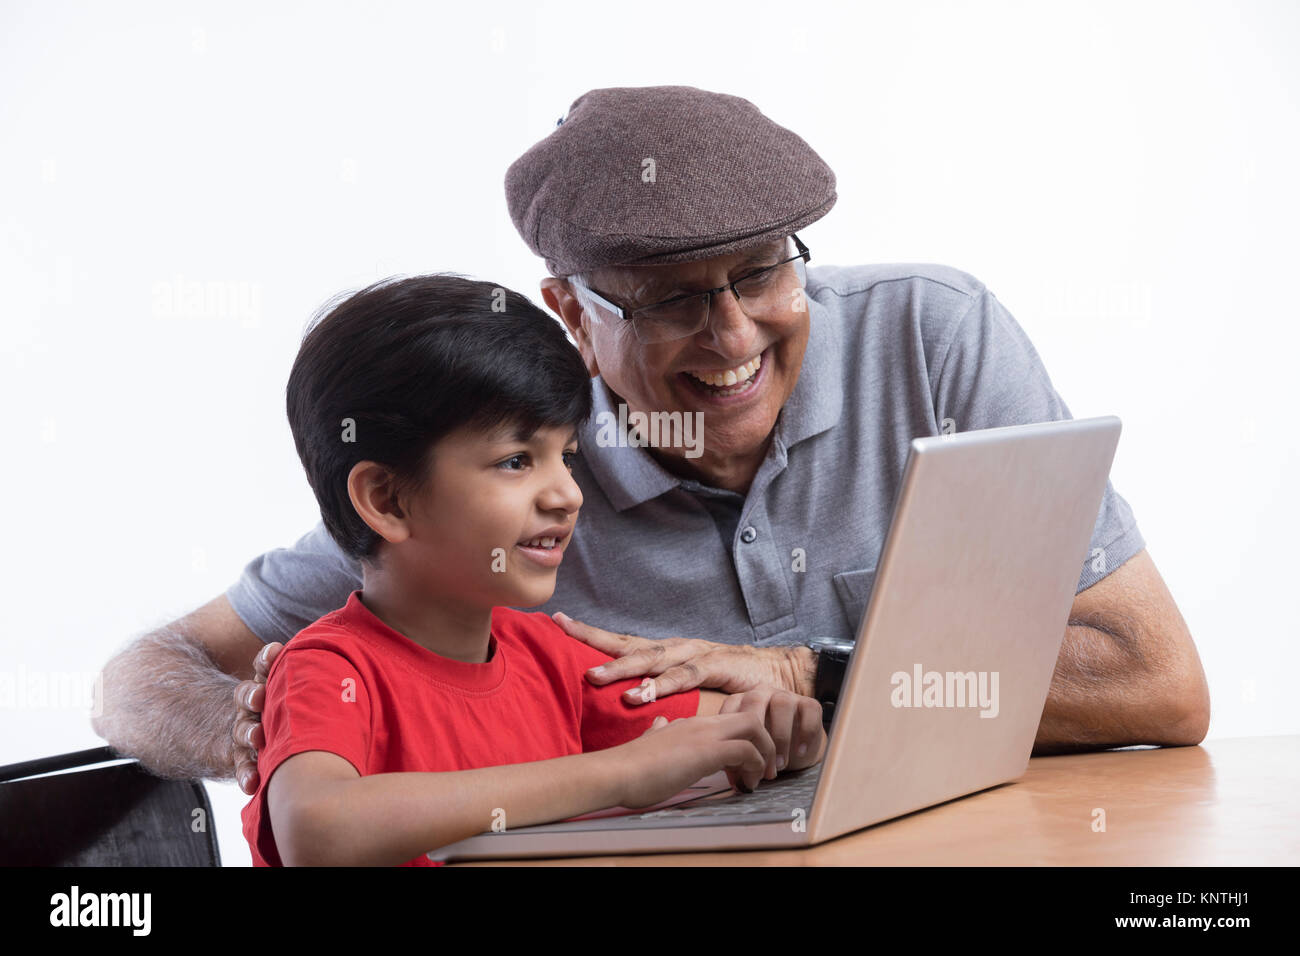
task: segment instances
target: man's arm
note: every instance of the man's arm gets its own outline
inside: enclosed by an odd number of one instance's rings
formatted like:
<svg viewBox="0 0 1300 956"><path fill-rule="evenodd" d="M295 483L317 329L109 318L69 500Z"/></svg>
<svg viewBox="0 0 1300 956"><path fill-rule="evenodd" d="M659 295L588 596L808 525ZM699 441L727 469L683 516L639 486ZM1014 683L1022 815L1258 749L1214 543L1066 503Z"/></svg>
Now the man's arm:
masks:
<svg viewBox="0 0 1300 956"><path fill-rule="evenodd" d="M1211 713L1208 686L1195 644L1173 598L1145 548L1106 577L1076 596L1035 743L1034 755L1064 753L1138 744L1195 745L1205 738Z"/></svg>
<svg viewBox="0 0 1300 956"><path fill-rule="evenodd" d="M254 658L264 646L237 615L223 594L181 619L135 640L109 660L103 670L103 715L92 719L92 728L119 753L136 758L155 775L170 778L231 779L235 769L233 731L235 719L234 690L240 681L252 677Z"/></svg>
<svg viewBox="0 0 1300 956"><path fill-rule="evenodd" d="M1176 604L1145 548L1110 574L1076 596L1035 743L1035 755L1093 750L1138 744L1195 745L1205 738L1210 714L1208 687L1196 647ZM608 632L557 614L555 618L569 634L617 658L589 678L599 683L646 674L654 675L658 696L707 685L738 693L762 683L771 683L811 696L814 667L811 651L803 647L757 649L716 644L698 639L671 639L656 641Z"/></svg>

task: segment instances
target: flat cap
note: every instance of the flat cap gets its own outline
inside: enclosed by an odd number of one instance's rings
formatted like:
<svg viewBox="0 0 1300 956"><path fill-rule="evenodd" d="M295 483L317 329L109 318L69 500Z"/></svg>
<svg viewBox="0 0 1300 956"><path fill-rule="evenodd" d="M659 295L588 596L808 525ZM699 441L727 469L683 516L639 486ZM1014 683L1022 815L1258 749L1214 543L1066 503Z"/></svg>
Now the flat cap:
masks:
<svg viewBox="0 0 1300 956"><path fill-rule="evenodd" d="M575 100L554 131L518 158L506 172L505 187L509 213L522 238L556 276L566 276L609 265L650 265L697 260L730 253L788 235L822 217L836 202L835 177L830 168L803 139L767 118L747 99L685 86L596 88Z"/></svg>

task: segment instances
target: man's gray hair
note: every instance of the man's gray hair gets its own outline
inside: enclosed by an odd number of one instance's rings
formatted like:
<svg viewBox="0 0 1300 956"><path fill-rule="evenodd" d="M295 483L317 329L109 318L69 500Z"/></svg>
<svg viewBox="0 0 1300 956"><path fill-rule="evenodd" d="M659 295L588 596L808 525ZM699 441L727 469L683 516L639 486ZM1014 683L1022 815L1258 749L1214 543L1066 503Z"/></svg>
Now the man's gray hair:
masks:
<svg viewBox="0 0 1300 956"><path fill-rule="evenodd" d="M567 276L566 280L578 299L588 311L594 310L596 306L590 295L591 289L588 274L584 273L575 273Z"/></svg>

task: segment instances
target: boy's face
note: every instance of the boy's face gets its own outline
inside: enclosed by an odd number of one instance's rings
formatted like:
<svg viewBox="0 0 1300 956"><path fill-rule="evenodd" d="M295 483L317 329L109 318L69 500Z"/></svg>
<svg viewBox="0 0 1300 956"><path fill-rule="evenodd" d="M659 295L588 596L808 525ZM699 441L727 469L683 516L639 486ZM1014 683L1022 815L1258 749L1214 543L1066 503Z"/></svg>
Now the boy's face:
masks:
<svg viewBox="0 0 1300 956"><path fill-rule="evenodd" d="M576 429L544 427L525 439L512 424L489 433L459 429L436 443L428 486L422 496L409 502L408 538L390 552L411 584L464 605L532 607L551 599L558 570L584 498L570 471L577 451Z"/></svg>

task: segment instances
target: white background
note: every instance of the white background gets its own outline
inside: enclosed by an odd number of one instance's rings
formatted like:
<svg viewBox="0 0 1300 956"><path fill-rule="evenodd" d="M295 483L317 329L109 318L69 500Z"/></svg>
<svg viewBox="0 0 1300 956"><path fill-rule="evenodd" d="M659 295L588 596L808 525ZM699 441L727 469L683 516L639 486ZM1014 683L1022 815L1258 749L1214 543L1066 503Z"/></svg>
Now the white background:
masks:
<svg viewBox="0 0 1300 956"><path fill-rule="evenodd" d="M817 263L946 262L983 279L1025 328L1075 417L1117 413L1126 426L1112 473L1195 637L1212 689L1211 737L1300 733L1289 680L1300 665L1295 618L1283 610L1298 537L1295 385L1297 252L1300 6L1293 3L743 3L656 2L651 4L4 3L0 10L0 392L8 416L2 486L8 532L1 651L12 694L0 707L0 764L99 745L81 708L34 708L12 692L24 675L96 671L121 644L221 594L253 555L291 543L319 517L286 426L283 391L304 323L329 296L389 274L455 270L537 295L544 268L515 234L504 203L503 175L511 160L550 132L575 98L594 87L686 84L743 96L806 139L837 172L839 204L803 235ZM247 864L235 784L210 784L225 862ZM187 303L184 289L197 281L206 297Z"/></svg>

